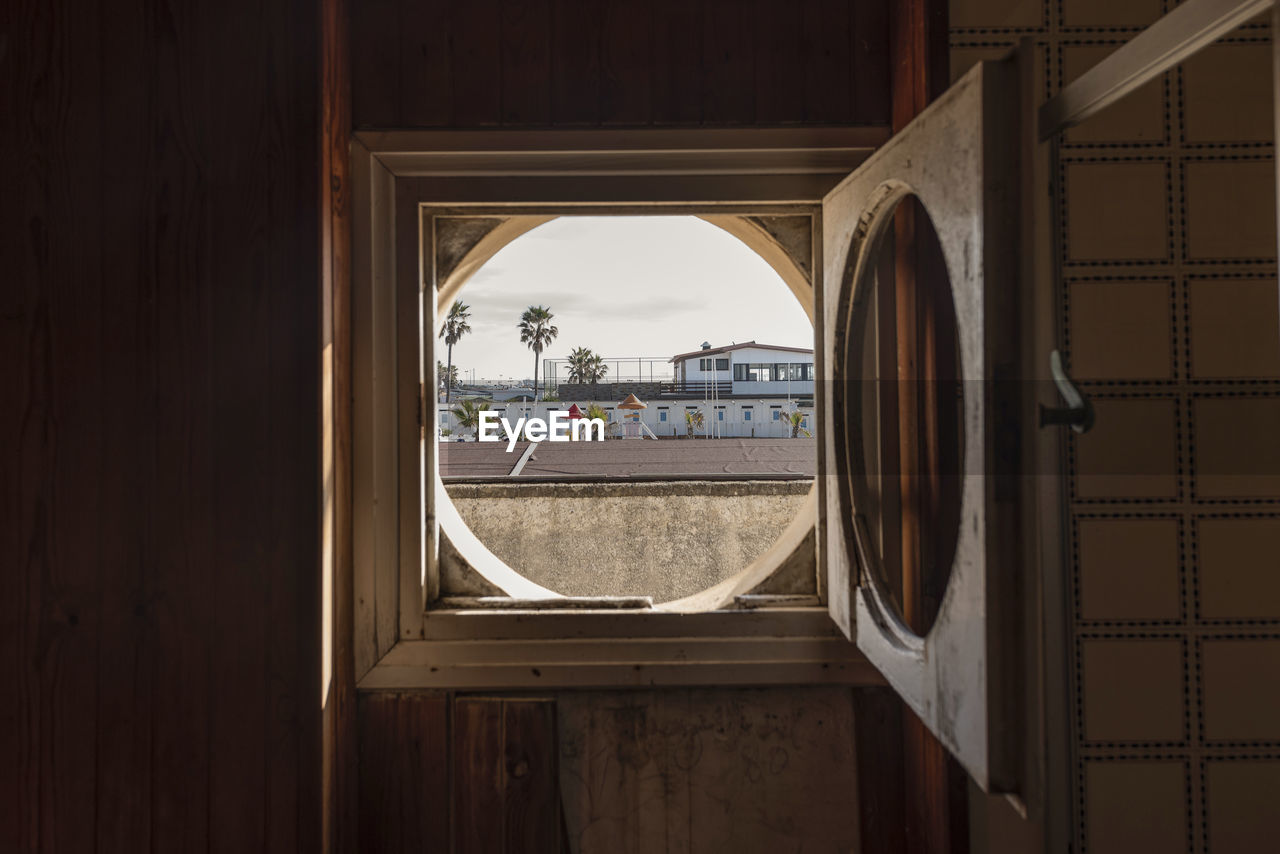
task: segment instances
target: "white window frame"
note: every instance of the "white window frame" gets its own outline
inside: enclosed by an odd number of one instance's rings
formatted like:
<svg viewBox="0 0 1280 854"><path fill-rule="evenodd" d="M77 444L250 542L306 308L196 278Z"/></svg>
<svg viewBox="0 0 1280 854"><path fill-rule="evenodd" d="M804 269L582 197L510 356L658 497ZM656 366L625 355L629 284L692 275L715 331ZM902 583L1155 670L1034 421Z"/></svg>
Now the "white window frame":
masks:
<svg viewBox="0 0 1280 854"><path fill-rule="evenodd" d="M887 127L809 129L490 132L445 131L360 133L352 143L353 241L352 251L353 525L356 674L361 690L428 688L549 688L628 685L885 684L883 679L841 634L824 605L820 573L817 601L736 602L737 607L694 613L549 609L499 608L425 612L424 604L435 592L425 566L438 548L438 519L420 520L419 509L426 484L411 462L419 456L420 376L434 376L433 354L419 350L419 328L434 329L435 301L423 299L421 205L509 205L529 211L583 212L595 205L706 215L804 211L814 216L813 235L820 235L819 204L824 194L889 136ZM792 524L783 537L798 547L808 534L821 543L821 531ZM436 444L426 441L421 453L429 464ZM806 511L817 527L816 494ZM821 265L809 259L815 286Z"/></svg>

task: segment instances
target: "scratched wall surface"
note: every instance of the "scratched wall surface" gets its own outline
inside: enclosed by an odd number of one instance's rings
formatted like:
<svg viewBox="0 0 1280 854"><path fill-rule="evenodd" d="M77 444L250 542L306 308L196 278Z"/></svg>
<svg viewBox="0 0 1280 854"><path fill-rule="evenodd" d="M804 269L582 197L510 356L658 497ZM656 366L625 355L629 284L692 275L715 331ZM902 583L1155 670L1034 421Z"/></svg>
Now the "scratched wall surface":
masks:
<svg viewBox="0 0 1280 854"><path fill-rule="evenodd" d="M1280 313L1277 309L1271 46L1265 18L1238 31L1064 136L1058 180L1061 205L1060 261L1065 271L1059 334L1072 371L1097 406L1097 427L1070 446L1070 653L1074 850L1083 854L1138 851L1223 853L1274 850L1280 825L1274 794L1280 789L1280 573ZM1050 95L1175 5L1161 0L951 0L952 74L1030 35L1038 46L1044 95Z"/></svg>
<svg viewBox="0 0 1280 854"><path fill-rule="evenodd" d="M637 852L760 852L857 850L856 769L853 736L852 692L846 688L804 688L787 691L694 689L673 691L566 694L558 700L561 793L573 851L585 854L633 854Z"/></svg>
<svg viewBox="0 0 1280 854"><path fill-rule="evenodd" d="M360 696L360 851L365 852L417 852L452 841L448 849L460 854L498 854L536 851L581 854L775 854L800 851L821 854L899 854L902 850L902 773L893 748L901 741L901 707L887 688L797 687L785 689L700 688L659 690L564 692L540 695L371 692Z"/></svg>

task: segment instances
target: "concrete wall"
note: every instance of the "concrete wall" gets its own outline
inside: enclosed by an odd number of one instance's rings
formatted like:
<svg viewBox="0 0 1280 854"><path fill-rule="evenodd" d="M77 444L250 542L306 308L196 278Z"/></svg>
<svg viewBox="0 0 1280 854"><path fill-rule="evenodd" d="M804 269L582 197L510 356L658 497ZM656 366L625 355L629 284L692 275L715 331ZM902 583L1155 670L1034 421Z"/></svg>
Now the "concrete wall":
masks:
<svg viewBox="0 0 1280 854"><path fill-rule="evenodd" d="M558 397L562 400L572 402L588 401L617 403L625 399L628 394L634 394L644 400L657 397L661 392L661 387L669 381L666 377L662 381L648 382L606 382L589 384L564 382L558 384L557 389Z"/></svg>
<svg viewBox="0 0 1280 854"><path fill-rule="evenodd" d="M660 483L553 484L450 484L447 489L462 517L489 550L534 581L566 595L651 595L657 603L696 593L740 571L767 549L793 518L810 488L809 481L755 481L733 482L688 481Z"/></svg>

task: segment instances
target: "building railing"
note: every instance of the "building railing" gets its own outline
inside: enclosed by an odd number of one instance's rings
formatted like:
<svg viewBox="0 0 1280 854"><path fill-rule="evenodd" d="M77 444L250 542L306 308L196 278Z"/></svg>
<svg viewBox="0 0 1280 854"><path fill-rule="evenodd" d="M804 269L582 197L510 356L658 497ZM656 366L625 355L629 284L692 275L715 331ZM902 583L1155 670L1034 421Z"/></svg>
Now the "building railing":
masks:
<svg viewBox="0 0 1280 854"><path fill-rule="evenodd" d="M713 396L726 396L733 393L733 381L674 381L661 384L660 390L661 394L678 394L698 398Z"/></svg>

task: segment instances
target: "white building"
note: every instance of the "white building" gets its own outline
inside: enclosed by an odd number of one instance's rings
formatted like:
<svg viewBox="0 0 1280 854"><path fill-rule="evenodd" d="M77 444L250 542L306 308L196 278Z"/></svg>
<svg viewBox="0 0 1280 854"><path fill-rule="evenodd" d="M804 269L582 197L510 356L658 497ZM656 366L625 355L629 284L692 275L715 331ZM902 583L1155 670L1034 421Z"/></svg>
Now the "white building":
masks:
<svg viewBox="0 0 1280 854"><path fill-rule="evenodd" d="M814 389L814 357L812 349L779 346L749 342L714 348L705 342L699 350L672 356L677 390L684 394L704 395L712 385L720 398L744 395L802 397L811 397Z"/></svg>
<svg viewBox="0 0 1280 854"><path fill-rule="evenodd" d="M792 435L791 413L798 410L802 416L801 429L812 432L815 424L812 403L807 399L788 402L784 399L743 397L709 402L699 399L661 399L645 401L647 409L637 411L617 409L617 403L594 402L604 410L608 422L620 424L634 415L658 438L685 437L689 430L685 411L702 411L702 426L694 429L694 435L727 438L786 438ZM550 411L567 410L575 403L585 412L590 402L566 400L533 404L512 401L491 403L489 408L500 417L506 417L513 426L519 418L535 416L548 421ZM458 430L449 411L442 406L438 413L439 429L451 431L447 438L474 438L470 430ZM609 431L609 437L621 436L621 430L616 428Z"/></svg>
<svg viewBox="0 0 1280 854"><path fill-rule="evenodd" d="M792 436L791 412L801 412L803 431L813 431L814 350L750 342L714 348L705 343L701 349L670 358L675 370L674 383L651 383L652 393L639 392L647 408L637 412L616 408L628 392L618 385L615 399L581 399L565 394L560 400L533 404L525 400L500 400L496 394L489 408L513 424L523 415L547 419L550 411L569 409L575 402L584 413L592 404L602 407L609 421L620 424L633 417L647 426L652 434L661 438L688 436L689 428L686 412L702 412L702 425L694 429L695 436L777 438ZM451 413L441 404L438 415L439 429L450 431L450 438L473 438L469 430L458 431ZM622 429L615 429L609 435L621 435Z"/></svg>

